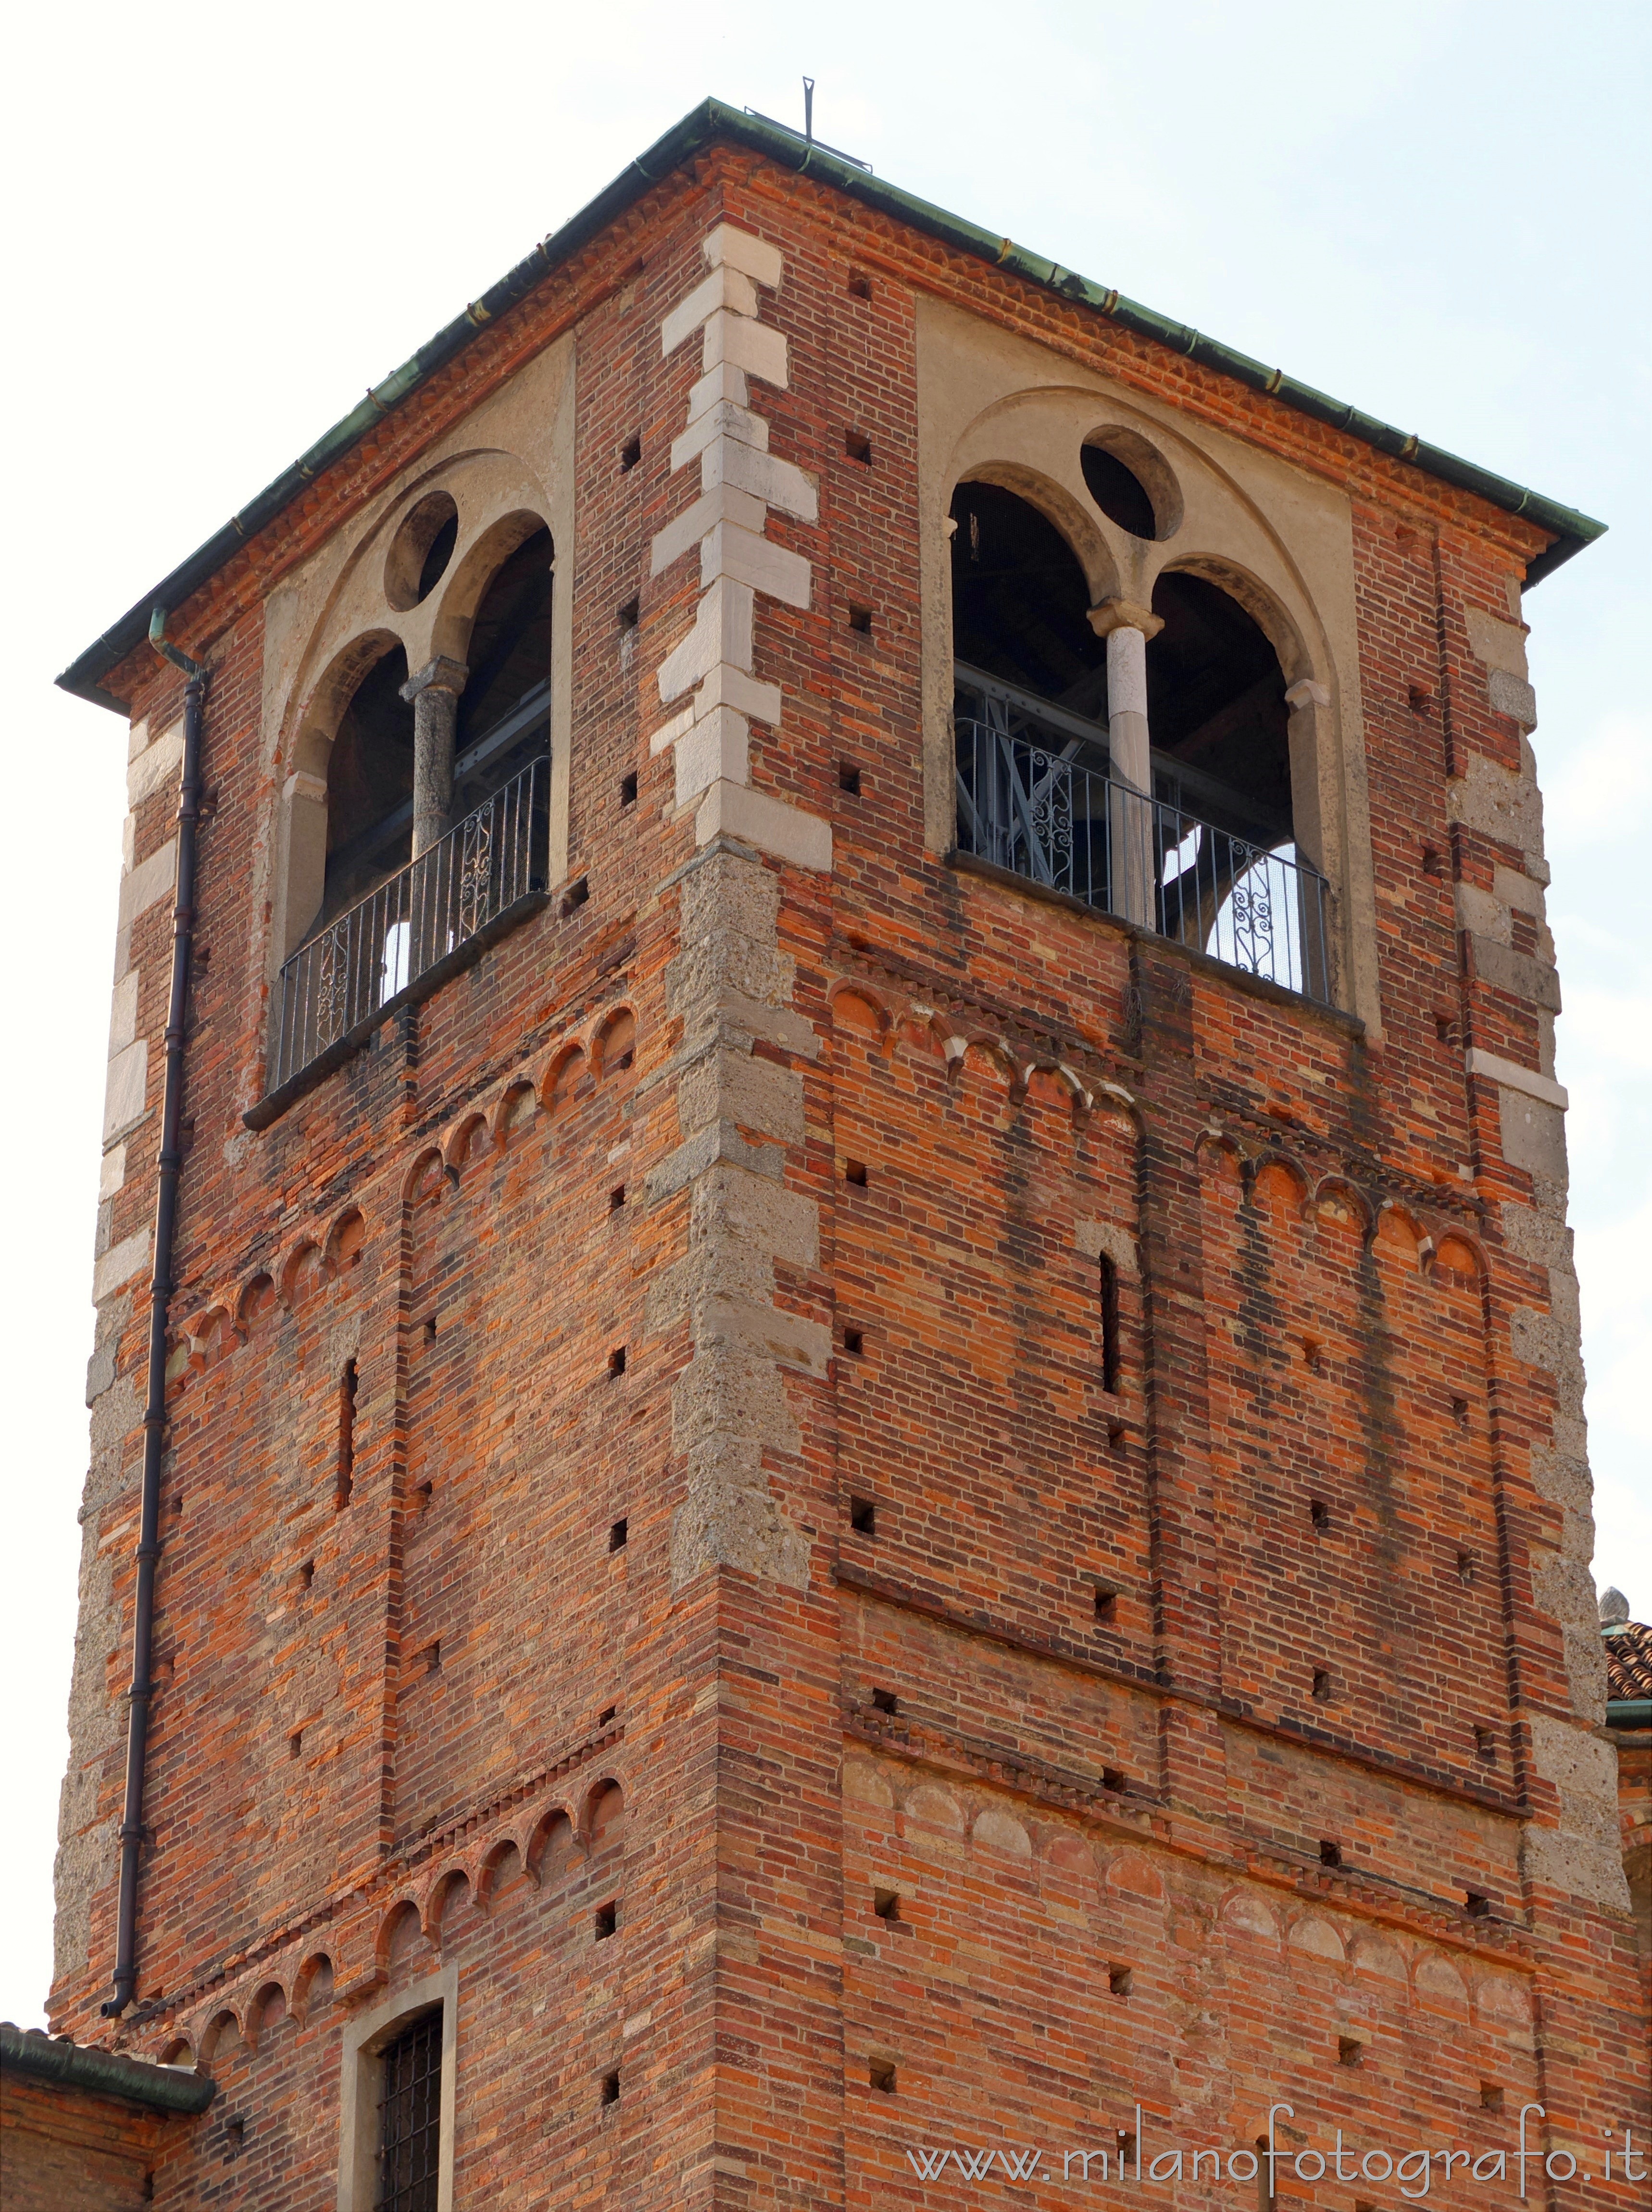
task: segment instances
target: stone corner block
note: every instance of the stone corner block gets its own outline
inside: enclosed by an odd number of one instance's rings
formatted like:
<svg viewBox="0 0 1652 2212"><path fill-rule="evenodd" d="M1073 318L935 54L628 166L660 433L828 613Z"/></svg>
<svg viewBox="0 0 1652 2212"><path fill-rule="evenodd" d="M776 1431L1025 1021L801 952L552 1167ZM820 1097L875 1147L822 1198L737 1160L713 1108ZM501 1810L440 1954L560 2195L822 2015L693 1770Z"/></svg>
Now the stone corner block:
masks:
<svg viewBox="0 0 1652 2212"><path fill-rule="evenodd" d="M714 269L728 266L740 270L766 289L779 289L782 281L785 261L779 249L754 234L726 222L718 224L702 241L701 252L708 264Z"/></svg>
<svg viewBox="0 0 1652 2212"><path fill-rule="evenodd" d="M708 789L694 820L697 843L704 845L722 832L729 834L797 866L820 872L829 872L833 864L832 831L829 822L750 787L720 781Z"/></svg>

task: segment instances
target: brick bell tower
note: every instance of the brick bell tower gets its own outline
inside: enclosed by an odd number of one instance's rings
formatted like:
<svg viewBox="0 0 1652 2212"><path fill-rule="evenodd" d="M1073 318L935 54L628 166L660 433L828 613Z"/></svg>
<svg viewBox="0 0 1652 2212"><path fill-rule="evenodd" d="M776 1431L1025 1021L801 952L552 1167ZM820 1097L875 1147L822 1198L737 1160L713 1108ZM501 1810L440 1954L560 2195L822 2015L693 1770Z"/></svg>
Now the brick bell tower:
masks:
<svg viewBox="0 0 1652 2212"><path fill-rule="evenodd" d="M1646 1983L1621 1863L1591 1583L1588 1486L1522 592L1600 528L905 194L790 133L708 103L452 324L85 654L63 682L131 720L78 1650L59 1865L55 2029L212 2084L119 2154L131 2202L290 2208L894 2206L1016 2187L1028 2201L1388 2206L1420 2148L1436 2203L1515 2202L1515 2165L1548 2208L1632 2203L1647 2119Z"/></svg>

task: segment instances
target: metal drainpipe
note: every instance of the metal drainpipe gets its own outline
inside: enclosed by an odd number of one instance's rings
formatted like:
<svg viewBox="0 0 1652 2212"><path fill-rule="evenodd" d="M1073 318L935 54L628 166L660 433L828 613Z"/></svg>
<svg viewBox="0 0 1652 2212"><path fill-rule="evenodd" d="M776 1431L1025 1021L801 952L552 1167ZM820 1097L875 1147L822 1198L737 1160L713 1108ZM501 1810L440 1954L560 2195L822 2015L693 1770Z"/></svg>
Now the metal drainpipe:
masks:
<svg viewBox="0 0 1652 2212"><path fill-rule="evenodd" d="M143 1837L155 1570L160 1552L159 1508L165 1415L167 1320L178 1187L181 1167L179 1139L184 1071L185 1022L193 929L203 711L209 671L165 639L166 609L153 611L149 640L155 651L187 677L179 809L173 952L157 1179L140 1519L124 1811L118 1833L121 1846L113 1996L100 2008L105 2017L119 2018L133 2000L137 1975L137 1909Z"/></svg>

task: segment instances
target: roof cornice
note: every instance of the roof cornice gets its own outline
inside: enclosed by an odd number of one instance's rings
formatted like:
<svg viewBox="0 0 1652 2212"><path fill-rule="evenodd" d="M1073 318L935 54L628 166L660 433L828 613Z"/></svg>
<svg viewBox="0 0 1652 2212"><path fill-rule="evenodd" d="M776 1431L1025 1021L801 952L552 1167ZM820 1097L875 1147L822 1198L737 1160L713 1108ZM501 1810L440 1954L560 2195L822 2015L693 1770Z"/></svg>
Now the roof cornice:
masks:
<svg viewBox="0 0 1652 2212"><path fill-rule="evenodd" d="M127 705L104 689L104 680L146 638L155 606L175 611L336 462L503 314L667 176L714 143L738 143L859 200L891 218L1144 337L1533 525L1555 540L1527 568L1528 587L1603 533L1606 525L1362 412L1193 330L902 190L786 128L708 99L692 110L583 208L431 338L81 653L57 681L62 689L125 714Z"/></svg>

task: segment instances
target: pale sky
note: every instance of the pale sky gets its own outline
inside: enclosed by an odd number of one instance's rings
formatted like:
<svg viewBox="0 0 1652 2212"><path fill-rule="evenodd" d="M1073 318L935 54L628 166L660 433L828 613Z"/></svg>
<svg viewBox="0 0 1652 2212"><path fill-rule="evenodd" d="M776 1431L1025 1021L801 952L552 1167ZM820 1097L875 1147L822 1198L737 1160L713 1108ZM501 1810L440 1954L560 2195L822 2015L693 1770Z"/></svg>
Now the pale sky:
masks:
<svg viewBox="0 0 1652 2212"><path fill-rule="evenodd" d="M827 10L608 3L600 9L294 0L259 9L161 1L146 9L62 3L16 19L4 148L9 245L7 629L13 713L12 951L0 969L10 1066L0 1097L12 1182L3 1268L7 1499L0 1559L6 1722L0 2017L35 2024L50 1975L51 1875L74 1622L95 1188L124 787L125 722L54 690L55 673L384 375L708 94L799 124L804 71L817 77L816 131L893 181L1384 418L1608 522L1612 532L1527 599L1562 983L1558 1074L1567 1087L1599 1538L1594 1572L1652 1612L1652 1405L1644 1358L1652 1313L1652 992L1641 960L1652 896L1652 708L1649 702L1648 112L1652 111L1652 12L1643 2L1227 0L1021 0L1017 7L838 0Z"/></svg>

